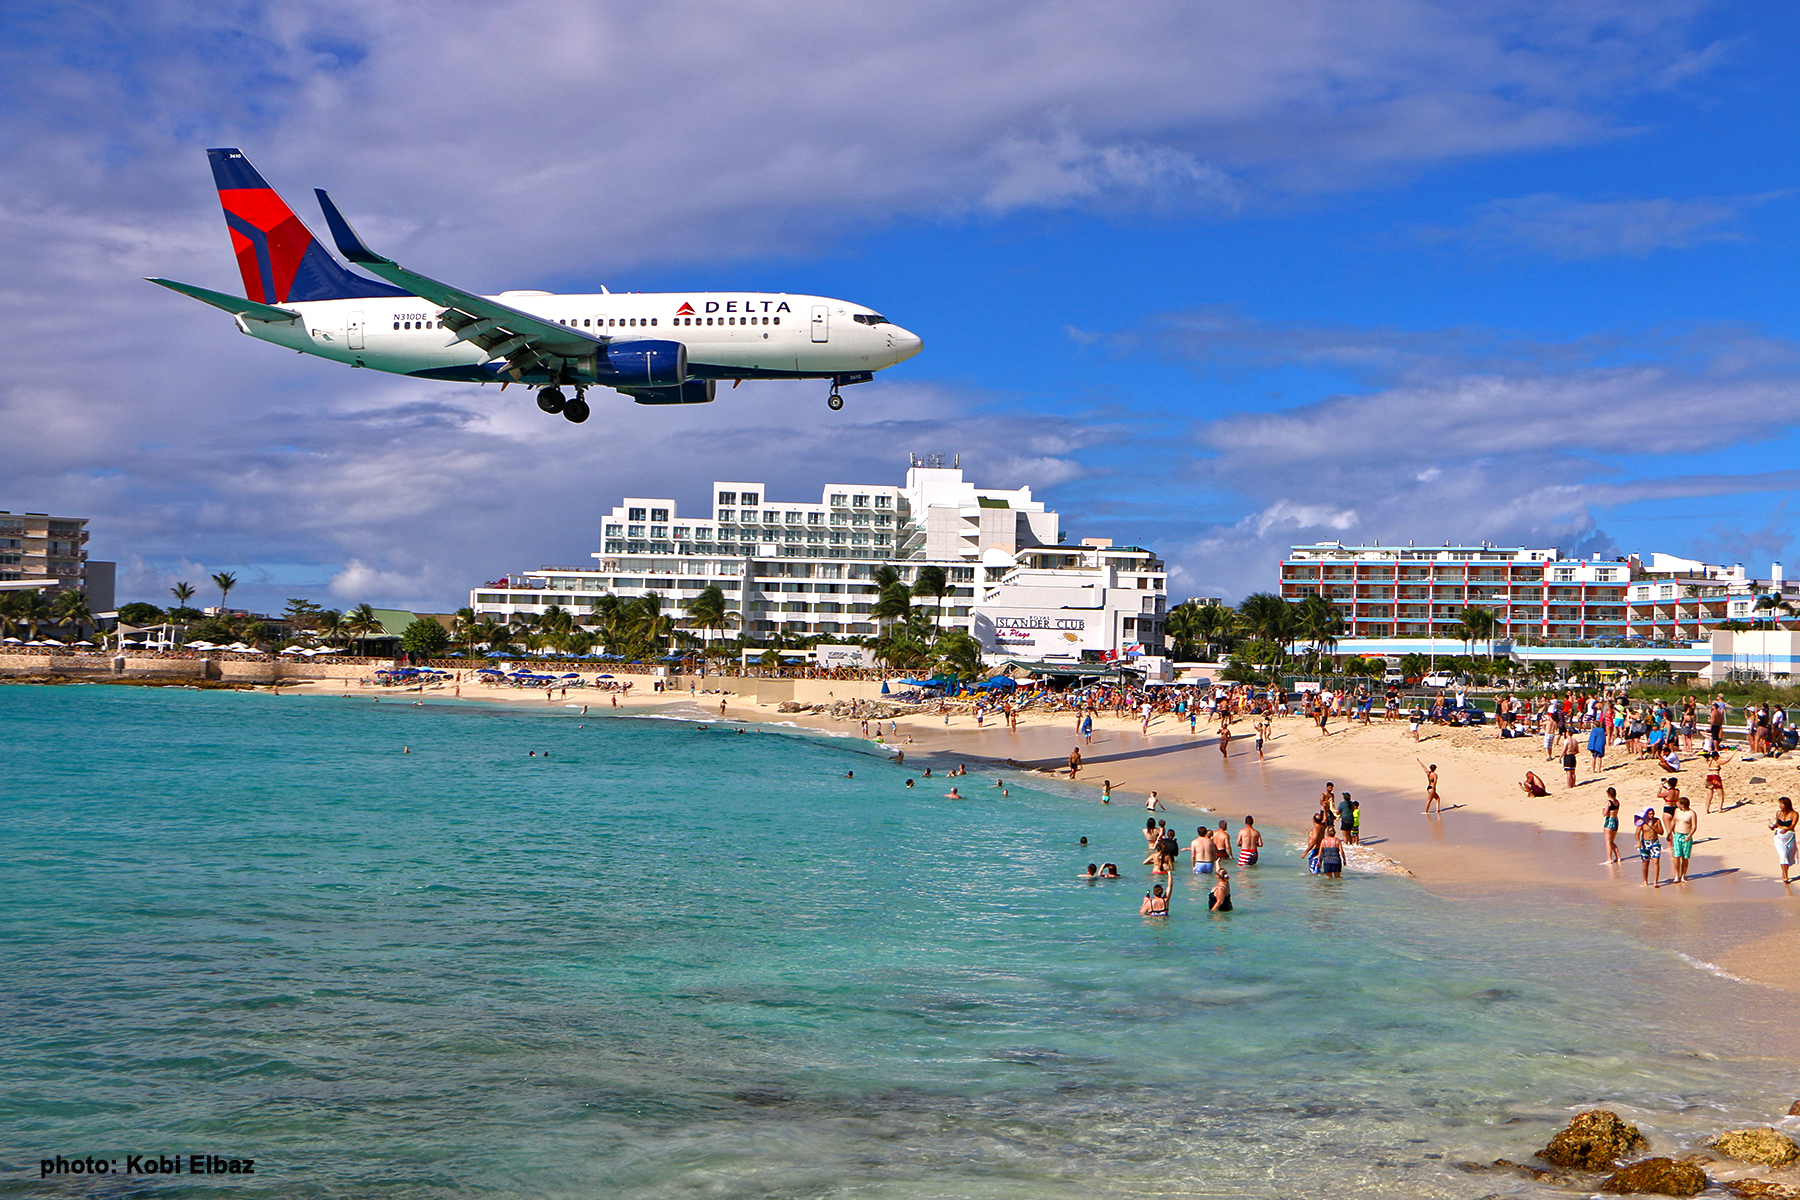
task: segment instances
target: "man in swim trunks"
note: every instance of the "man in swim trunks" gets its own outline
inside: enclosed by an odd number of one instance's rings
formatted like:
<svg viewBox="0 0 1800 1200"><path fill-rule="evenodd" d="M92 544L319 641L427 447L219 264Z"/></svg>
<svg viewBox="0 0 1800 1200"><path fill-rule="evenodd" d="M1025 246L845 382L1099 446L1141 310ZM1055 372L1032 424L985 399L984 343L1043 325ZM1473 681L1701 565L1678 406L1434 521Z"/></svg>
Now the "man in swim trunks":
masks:
<svg viewBox="0 0 1800 1200"><path fill-rule="evenodd" d="M1580 746L1578 737L1572 728L1564 738L1561 752L1562 766L1566 773L1566 787L1572 789L1577 785L1576 778Z"/></svg>
<svg viewBox="0 0 1800 1200"><path fill-rule="evenodd" d="M1190 844L1190 858L1193 872L1197 874L1209 874L1214 872L1217 855L1216 845L1207 827L1201 825L1197 830L1197 836Z"/></svg>
<svg viewBox="0 0 1800 1200"><path fill-rule="evenodd" d="M1222 863L1230 863L1232 854L1232 840L1227 829L1227 822L1220 820L1212 836L1214 844L1216 860Z"/></svg>
<svg viewBox="0 0 1800 1200"><path fill-rule="evenodd" d="M1672 819L1671 851L1673 862L1673 883L1686 883L1694 836L1697 832L1698 814L1692 811L1689 799L1683 796L1677 799L1677 807Z"/></svg>
<svg viewBox="0 0 1800 1200"><path fill-rule="evenodd" d="M1634 819L1638 840L1638 846L1645 886L1660 887L1661 840L1664 830L1661 821L1657 818L1654 808L1647 808ZM1656 871L1656 880L1652 883L1651 872L1653 863Z"/></svg>
<svg viewBox="0 0 1800 1200"><path fill-rule="evenodd" d="M1263 840L1260 833L1254 826L1253 816L1247 815L1244 821L1244 826L1235 839L1239 850L1238 859L1240 867L1254 866L1258 861Z"/></svg>

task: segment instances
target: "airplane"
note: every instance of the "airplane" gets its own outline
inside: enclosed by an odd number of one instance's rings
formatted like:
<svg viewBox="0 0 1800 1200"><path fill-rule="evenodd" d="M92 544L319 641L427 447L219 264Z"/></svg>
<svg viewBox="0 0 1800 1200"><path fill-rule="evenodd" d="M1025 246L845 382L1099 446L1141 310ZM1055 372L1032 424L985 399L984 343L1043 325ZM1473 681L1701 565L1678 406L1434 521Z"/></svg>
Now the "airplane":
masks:
<svg viewBox="0 0 1800 1200"><path fill-rule="evenodd" d="M357 275L338 262L236 147L207 150L247 298L159 278L147 280L233 314L240 332L264 341L349 365L430 380L536 386L538 408L579 424L589 418L588 387L608 386L642 404L711 403L719 380L829 379L831 410L843 408L839 387L870 381L874 372L918 355L923 340L869 308L831 297L777 293L629 293L563 294L521 289L484 297L420 275L369 249L323 189L314 190L339 254L387 283Z"/></svg>

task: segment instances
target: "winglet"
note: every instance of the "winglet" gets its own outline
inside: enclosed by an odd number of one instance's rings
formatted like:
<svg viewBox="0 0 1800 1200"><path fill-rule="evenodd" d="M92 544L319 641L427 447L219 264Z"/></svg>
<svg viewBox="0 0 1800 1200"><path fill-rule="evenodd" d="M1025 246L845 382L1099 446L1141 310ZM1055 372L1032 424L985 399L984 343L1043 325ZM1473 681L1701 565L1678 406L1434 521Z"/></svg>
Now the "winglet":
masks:
<svg viewBox="0 0 1800 1200"><path fill-rule="evenodd" d="M330 198L324 189L315 188L315 193L339 252L348 260L359 265L393 265L391 260L382 257L371 251L355 232Z"/></svg>

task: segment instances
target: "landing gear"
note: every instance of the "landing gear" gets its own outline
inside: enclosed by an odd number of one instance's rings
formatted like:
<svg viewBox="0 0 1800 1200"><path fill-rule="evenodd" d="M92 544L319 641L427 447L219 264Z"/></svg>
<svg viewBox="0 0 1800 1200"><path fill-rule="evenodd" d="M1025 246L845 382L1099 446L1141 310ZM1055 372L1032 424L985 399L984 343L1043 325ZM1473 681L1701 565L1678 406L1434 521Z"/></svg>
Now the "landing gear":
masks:
<svg viewBox="0 0 1800 1200"><path fill-rule="evenodd" d="M827 404L829 409L836 411L843 409L844 401L842 397L834 386L834 387L828 398Z"/></svg>
<svg viewBox="0 0 1800 1200"><path fill-rule="evenodd" d="M544 412L553 415L564 411L567 403L563 393L555 387L546 387L540 389L537 394L537 405Z"/></svg>
<svg viewBox="0 0 1800 1200"><path fill-rule="evenodd" d="M590 409L588 403L578 394L576 398L568 401L565 406L562 414L569 422L578 424L586 421L590 415Z"/></svg>

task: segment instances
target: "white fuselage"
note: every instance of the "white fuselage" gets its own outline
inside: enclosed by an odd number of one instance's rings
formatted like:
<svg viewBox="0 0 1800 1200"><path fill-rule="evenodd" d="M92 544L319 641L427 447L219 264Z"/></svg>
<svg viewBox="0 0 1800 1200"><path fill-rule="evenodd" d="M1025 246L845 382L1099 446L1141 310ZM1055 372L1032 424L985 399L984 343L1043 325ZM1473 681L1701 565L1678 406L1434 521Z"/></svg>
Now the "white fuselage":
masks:
<svg viewBox="0 0 1800 1200"><path fill-rule="evenodd" d="M828 297L760 293L566 294L506 291L493 299L539 318L578 328L585 334L620 342L644 339L678 341L686 344L690 376L698 378L777 378L822 377L880 370L918 354L922 339L860 306ZM262 340L355 366L399 374L454 378L458 368L469 369L472 382L490 355L439 325L441 307L409 296L290 303L286 307L301 314L301 320L286 323L239 319L239 329Z"/></svg>

